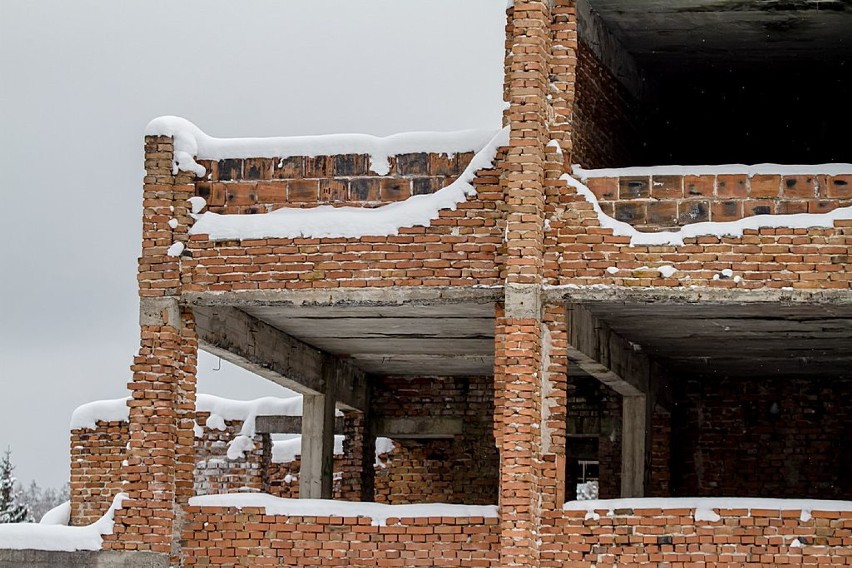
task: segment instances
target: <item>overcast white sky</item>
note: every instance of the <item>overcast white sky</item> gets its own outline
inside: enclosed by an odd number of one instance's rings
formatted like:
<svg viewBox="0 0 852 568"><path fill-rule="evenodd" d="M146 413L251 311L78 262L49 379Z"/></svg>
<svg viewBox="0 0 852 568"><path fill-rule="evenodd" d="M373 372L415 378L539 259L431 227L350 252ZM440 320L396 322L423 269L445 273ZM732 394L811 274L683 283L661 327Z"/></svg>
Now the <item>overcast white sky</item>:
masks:
<svg viewBox="0 0 852 568"><path fill-rule="evenodd" d="M130 0L0 0L0 381L0 447L11 446L19 480L57 487L68 479L68 421L74 408L87 401L125 396L131 360L138 345L136 262L140 247L143 128L150 119L165 114L184 116L213 136L269 136L359 132L381 135L410 130L446 130L500 127L503 35L505 0L236 0ZM277 386L227 366L215 373L217 359L207 356L200 361L200 391L243 399L284 392Z"/></svg>

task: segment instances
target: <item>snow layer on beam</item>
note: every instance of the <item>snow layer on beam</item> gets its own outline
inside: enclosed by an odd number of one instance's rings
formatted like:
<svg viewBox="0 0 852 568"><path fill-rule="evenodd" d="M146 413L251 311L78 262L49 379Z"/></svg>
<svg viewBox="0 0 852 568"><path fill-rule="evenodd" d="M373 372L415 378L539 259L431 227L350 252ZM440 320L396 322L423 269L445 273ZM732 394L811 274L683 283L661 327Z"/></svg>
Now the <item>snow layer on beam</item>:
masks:
<svg viewBox="0 0 852 568"><path fill-rule="evenodd" d="M301 453L301 435L295 434L286 439L273 441L271 463L292 463ZM395 446L391 439L383 437L377 437L375 444L375 465L382 468L386 467L386 463L381 461L380 456L386 455L392 452ZM344 435L334 435L334 455L342 456L344 452L343 446L345 437Z"/></svg>
<svg viewBox="0 0 852 568"><path fill-rule="evenodd" d="M676 231L642 232L627 223L615 219L604 213L600 207L597 198L589 188L568 174L564 174L560 179L564 180L569 186L574 188L592 205L602 227L612 229L614 235L630 237L630 246L645 245L649 246L660 245L683 245L684 238L707 236L722 237L726 236L741 237L745 229L778 228L832 228L834 220L852 220L852 206L840 208L821 214L757 215L730 222L703 222L686 225Z"/></svg>
<svg viewBox="0 0 852 568"><path fill-rule="evenodd" d="M312 499L285 499L266 494L225 494L192 497L188 503L193 506L210 507L263 508L268 515L306 516L313 517L322 516L345 517L366 517L371 519L374 526L384 526L389 518L451 517L456 518L479 517L496 518L498 514L497 506L480 506L445 504L388 505L375 503L367 503Z"/></svg>
<svg viewBox="0 0 852 568"><path fill-rule="evenodd" d="M578 165L572 165L573 176L582 180L594 178L635 176L639 177L671 175L679 176L692 175L746 175L750 177L757 175L845 175L852 174L852 164L846 163L831 163L812 165L785 165L769 163L751 165L739 164L715 165L701 165L685 166L679 165L594 169L585 169Z"/></svg>
<svg viewBox="0 0 852 568"><path fill-rule="evenodd" d="M370 154L370 169L380 175L386 175L389 171L388 158L399 154L419 152L443 153L450 154L479 150L495 135L495 130L470 130L451 132L411 132L382 137L360 134L344 134L265 138L217 138L209 136L188 120L173 116L164 116L152 120L145 129L145 135L174 137L174 174L179 170L190 171L200 177L206 174L205 168L197 163L195 159L216 160L232 158L286 158L292 156L312 156L350 154Z"/></svg>
<svg viewBox="0 0 852 568"><path fill-rule="evenodd" d="M463 173L452 183L432 194L414 195L403 201L375 208L322 206L308 209L294 208L283 208L265 214L224 215L208 212L201 215L190 230L190 234L207 234L212 241L270 238L330 238L341 237L352 238L397 235L401 227L428 226L433 219L437 219L441 210L455 210L457 205L476 193L472 183L477 170L492 167L494 158L499 147L509 143L509 129L505 128L491 138L488 142L473 158Z"/></svg>
<svg viewBox="0 0 852 568"><path fill-rule="evenodd" d="M67 551L100 550L103 542L102 535L113 534L114 516L115 510L120 508L127 494L121 493L115 497L111 506L107 513L97 521L87 526L80 527L51 524L27 523L6 524L0 525L0 549L29 549L55 551Z"/></svg>

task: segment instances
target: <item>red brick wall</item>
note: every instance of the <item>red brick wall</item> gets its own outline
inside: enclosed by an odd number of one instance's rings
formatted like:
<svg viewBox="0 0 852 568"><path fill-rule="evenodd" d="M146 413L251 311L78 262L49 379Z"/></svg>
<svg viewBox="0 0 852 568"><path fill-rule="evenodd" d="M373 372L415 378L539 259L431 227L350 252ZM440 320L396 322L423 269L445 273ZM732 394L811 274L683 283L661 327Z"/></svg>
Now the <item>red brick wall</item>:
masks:
<svg viewBox="0 0 852 568"><path fill-rule="evenodd" d="M790 229L780 228L747 229L741 237L706 236L686 238L683 245L630 246L630 237L614 236L611 229L602 228L590 204L562 181L554 181L548 187L546 243L544 277L547 284L679 287L684 286L699 286L748 289L763 288L852 289L852 273L849 269L852 252L852 220L835 220L833 228ZM670 278L663 277L655 267L672 264L678 271ZM731 269L735 275L731 278L719 278L723 269ZM620 269L614 275L606 270L610 267Z"/></svg>
<svg viewBox="0 0 852 568"><path fill-rule="evenodd" d="M71 524L75 526L87 525L99 519L108 509L117 493L122 491L120 471L123 460L127 458L128 423L124 421L98 422L95 429L75 429L71 431L71 461L70 478Z"/></svg>
<svg viewBox="0 0 852 568"><path fill-rule="evenodd" d="M199 161L209 174L195 183L195 194L206 199L210 211L225 214L250 214L267 212L282 207L310 207L323 204L359 206L373 206L406 199L412 195L433 193L456 179L465 169L473 156L473 151L451 155L432 153L403 154L389 158L390 172L380 177L369 169L370 156L361 154L308 157L228 159L217 161Z"/></svg>
<svg viewBox="0 0 852 568"><path fill-rule="evenodd" d="M715 522L695 522L691 508L679 509L617 509L611 517L606 510L598 511L600 518L584 520L586 511L557 512L542 529L542 568L649 565L658 566L747 566L818 565L848 566L852 544L852 512L813 512L809 521L800 521L801 511L741 510L715 510L722 518ZM804 547L790 546L797 537Z"/></svg>
<svg viewBox="0 0 852 568"><path fill-rule="evenodd" d="M263 509L245 508L241 510L212 507L187 507L187 521L183 533L183 566L262 566L266 565L372 567L482 567L494 565L499 557L497 546L499 530L496 518L452 518L388 519L387 526L372 526L369 518L333 517L294 517L265 515Z"/></svg>
<svg viewBox="0 0 852 568"><path fill-rule="evenodd" d="M498 171L480 170L475 181L478 196L458 205L457 210L442 210L429 227L401 228L398 235L356 238L283 238L212 242L204 235L195 235L190 238L180 264L183 291L209 291L382 286L467 286L499 283L498 250L502 242L501 200ZM311 190L303 201L294 200L292 189L280 190L267 196L261 190L261 185L277 183L283 188L306 180L236 182L229 195L235 195L231 203L246 201L235 196L248 193L252 205L225 207L227 213L243 207L261 209L321 203ZM455 175L438 175L442 172L454 172L470 157L466 154L458 154L452 167L436 162L436 158L412 160L412 168L427 168L424 179L431 180L430 192L438 189ZM373 177L364 178L379 188L366 199L372 205L409 196L405 187L392 195L380 187L397 186L408 177ZM203 194L209 191L209 198L217 203L221 200L213 194L216 185L197 179L193 188L196 193ZM348 194L340 193L340 205L364 205L350 184ZM421 192L418 178L410 178L411 192ZM337 183L343 178L327 177L315 183ZM402 157L398 157L396 167L399 171Z"/></svg>
<svg viewBox="0 0 852 568"><path fill-rule="evenodd" d="M696 222L714 221L725 222L763 214L825 213L839 207L852 206L852 175L827 176L823 175L737 175L668 175L591 178L583 181L596 196L603 211L609 215L642 230L670 229Z"/></svg>
<svg viewBox="0 0 852 568"><path fill-rule="evenodd" d="M376 379L372 404L374 409L386 416L411 417L451 417L463 419L463 433L450 440L395 440L396 447L390 456L390 467L376 469L376 500L393 504L424 502L443 502L465 504L495 504L497 500L497 456L492 429L493 413L493 378L478 376L474 377L382 377Z"/></svg>
<svg viewBox="0 0 852 568"><path fill-rule="evenodd" d="M852 396L852 379L820 376L807 378L785 377L756 377L750 380L680 378L677 410L673 418L673 489L676 496L744 496L837 499L852 499L852 409L848 403Z"/></svg>
<svg viewBox="0 0 852 568"><path fill-rule="evenodd" d="M641 142L641 108L637 101L583 41L578 41L575 88L576 92L573 131L573 162L587 168L618 167L642 163L640 157L643 146Z"/></svg>

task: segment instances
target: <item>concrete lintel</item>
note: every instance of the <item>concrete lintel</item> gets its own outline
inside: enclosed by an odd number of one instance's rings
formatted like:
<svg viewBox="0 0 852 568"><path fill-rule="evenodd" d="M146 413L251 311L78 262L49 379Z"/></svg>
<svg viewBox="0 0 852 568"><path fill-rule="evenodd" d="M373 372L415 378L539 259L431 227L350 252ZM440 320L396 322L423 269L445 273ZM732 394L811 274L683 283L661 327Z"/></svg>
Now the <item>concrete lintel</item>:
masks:
<svg viewBox="0 0 852 568"><path fill-rule="evenodd" d="M260 415L255 418L255 432L261 434L293 434L302 432L302 416L268 415ZM334 429L334 434L343 434L344 426L344 418L339 416L335 418Z"/></svg>
<svg viewBox="0 0 852 568"><path fill-rule="evenodd" d="M505 317L513 319L533 319L537 320L541 318L541 293L542 289L539 284L529 284L507 283L505 287L505 296L504 300L505 312Z"/></svg>
<svg viewBox="0 0 852 568"><path fill-rule="evenodd" d="M493 303L503 300L503 286L487 287L412 287L354 288L290 290L253 290L229 292L199 292L185 293L180 297L183 303L193 306L273 306L277 305L308 306L361 305L389 306L409 304L472 303Z"/></svg>
<svg viewBox="0 0 852 568"><path fill-rule="evenodd" d="M304 395L324 394L331 389L344 408L363 411L367 405L365 373L347 361L322 352L255 318L235 307L194 307L199 344L201 348L226 360ZM328 368L329 372L323 375L323 368Z"/></svg>
<svg viewBox="0 0 852 568"><path fill-rule="evenodd" d="M139 320L140 326L158 326L171 325L178 328L181 324L180 309L179 299L176 297L141 297L139 307Z"/></svg>
<svg viewBox="0 0 852 568"><path fill-rule="evenodd" d="M788 305L795 304L847 305L852 305L852 292L845 290L810 290L800 289L790 290L768 289L744 290L702 287L678 288L661 288L581 286L546 286L543 292L545 303L610 303L685 304L700 303L704 305L721 304L748 304L759 303Z"/></svg>
<svg viewBox="0 0 852 568"><path fill-rule="evenodd" d="M374 427L375 435L395 439L429 439L450 438L462 434L463 422L461 418L434 416L436 417L379 417L375 420Z"/></svg>

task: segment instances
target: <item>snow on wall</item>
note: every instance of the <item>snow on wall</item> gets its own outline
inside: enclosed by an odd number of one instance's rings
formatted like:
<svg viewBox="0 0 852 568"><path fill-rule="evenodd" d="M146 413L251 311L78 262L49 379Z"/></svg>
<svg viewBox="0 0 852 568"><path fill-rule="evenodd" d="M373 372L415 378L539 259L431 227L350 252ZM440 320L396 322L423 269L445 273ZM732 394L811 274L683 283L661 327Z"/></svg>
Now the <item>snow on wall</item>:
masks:
<svg viewBox="0 0 852 568"><path fill-rule="evenodd" d="M753 509L787 511L801 511L800 519L807 522L812 511L843 512L852 511L852 501L808 499L789 499L718 497L706 497L702 498L632 498L601 500L580 500L566 502L563 506L564 511L587 511L587 518L598 518L600 511L605 511L611 516L616 509L630 509L634 510L649 509L694 509L694 520L716 522L721 518L715 510L747 509L749 513Z"/></svg>
<svg viewBox="0 0 852 568"><path fill-rule="evenodd" d="M145 128L145 136L169 136L174 138L174 174L179 170L192 172L201 177L206 173L205 168L197 163L195 159L214 160L233 158L286 158L292 156L314 156L348 154L370 154L370 169L381 176L389 172L388 158L395 155L416 152L423 152L452 154L480 150L495 135L495 130L469 130L453 132L411 132L382 137L360 134L344 134L265 138L233 138L227 139L211 137L188 120L173 116L164 116L152 120Z"/></svg>
<svg viewBox="0 0 852 568"><path fill-rule="evenodd" d="M831 163L812 165L787 165L768 163L751 165L739 164L715 165L699 165L687 166L677 165L642 167L611 168L595 169L585 169L578 165L572 165L573 176L582 180L594 178L636 176L652 176L733 175L746 175L750 177L757 175L840 175L852 173L852 164L844 163Z"/></svg>
<svg viewBox="0 0 852 568"><path fill-rule="evenodd" d="M127 495L119 492L115 497L109 510L98 520L90 525L79 527L56 524L24 523L6 524L0 525L0 549L66 551L100 550L103 542L102 536L113 532L115 510L120 508Z"/></svg>
<svg viewBox="0 0 852 568"><path fill-rule="evenodd" d="M111 422L112 421L127 421L129 418L129 408L126 404L130 397L125 398L95 401L84 404L75 409L71 416L70 429L95 429L97 421Z"/></svg>
<svg viewBox="0 0 852 568"><path fill-rule="evenodd" d="M845 220L852 219L852 206L839 208L823 214L755 215L735 221L725 222L703 222L686 225L676 231L642 232L627 223L615 219L603 212L594 193L585 185L570 175L565 173L560 179L572 187L592 205L602 227L612 229L615 236L630 236L630 246L645 245L683 245L684 238L707 236L722 237L726 236L741 237L745 229L776 228L832 228L834 220ZM845 171L852 171L852 164Z"/></svg>
<svg viewBox="0 0 852 568"><path fill-rule="evenodd" d="M321 206L307 209L295 208L282 208L268 213L244 215L220 215L209 211L197 217L197 221L190 230L190 234L207 234L212 241L269 238L319 238L379 236L396 235L402 227L428 226L432 220L438 218L441 210L453 210L468 197L477 194L472 183L478 170L492 167L498 148L507 145L509 140L509 129L504 128L491 138L474 156L462 174L452 183L432 194L414 195L405 200L374 208Z"/></svg>
<svg viewBox="0 0 852 568"><path fill-rule="evenodd" d="M497 506L483 506L444 504L391 505L363 502L354 502L312 499L285 499L266 494L231 494L190 497L189 504L193 506L209 507L264 508L267 515L357 517L366 517L371 519L374 526L384 526L388 518L463 517L477 517L494 518L498 516Z"/></svg>

